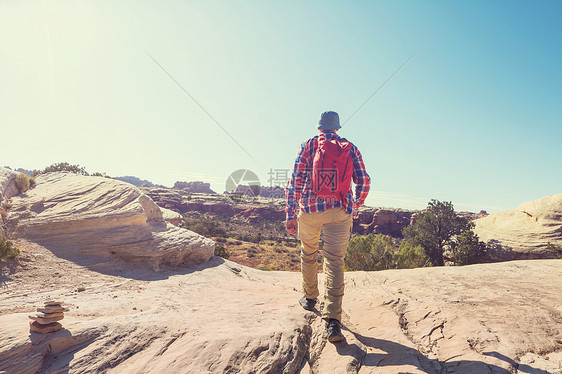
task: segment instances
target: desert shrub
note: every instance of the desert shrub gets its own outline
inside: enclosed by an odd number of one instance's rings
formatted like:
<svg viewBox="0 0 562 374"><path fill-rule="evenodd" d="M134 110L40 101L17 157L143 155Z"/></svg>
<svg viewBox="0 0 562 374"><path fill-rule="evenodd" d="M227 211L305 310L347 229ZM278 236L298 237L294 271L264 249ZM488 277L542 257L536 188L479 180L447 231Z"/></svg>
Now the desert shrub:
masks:
<svg viewBox="0 0 562 374"><path fill-rule="evenodd" d="M415 246L410 243L406 241L402 241L395 255L395 263L397 268L405 269L412 268L428 266L429 262L426 254L424 248L419 245Z"/></svg>
<svg viewBox="0 0 562 374"><path fill-rule="evenodd" d="M18 256L20 252L20 250L15 246L13 242L9 240L5 237L0 237L0 259L12 259Z"/></svg>
<svg viewBox="0 0 562 374"><path fill-rule="evenodd" d="M224 245L220 244L216 244L215 246L214 255L217 256L227 259L231 256L230 255Z"/></svg>
<svg viewBox="0 0 562 374"><path fill-rule="evenodd" d="M450 251L451 253L451 259L455 265L462 265L475 264L485 255L486 249L485 243L481 242L476 234L471 230L467 230L458 235L452 243Z"/></svg>
<svg viewBox="0 0 562 374"><path fill-rule="evenodd" d="M547 250L553 253L554 257L558 259L562 259L562 247L551 244L553 243L548 243L547 246Z"/></svg>
<svg viewBox="0 0 562 374"><path fill-rule="evenodd" d="M67 162L59 162L46 167L44 170L36 171L32 174L32 178L38 175L47 173L52 172L67 172L81 175L90 176L88 175L95 176L99 176L107 178L111 178L104 171L103 173L99 172L95 172L91 174L86 171L85 167L81 167L80 165L74 165Z"/></svg>
<svg viewBox="0 0 562 374"><path fill-rule="evenodd" d="M345 260L346 269L354 271L361 270L367 271L389 269L394 267L394 257L395 245L392 239L388 236L380 234L376 235L370 234L366 236L356 236L350 240Z"/></svg>
<svg viewBox="0 0 562 374"><path fill-rule="evenodd" d="M201 217L202 218L189 219L185 218L181 226L197 233L206 237L225 237L227 233L225 229L221 226L219 222Z"/></svg>
<svg viewBox="0 0 562 374"><path fill-rule="evenodd" d="M219 237L214 240L217 242L222 243L226 243L228 242L226 238L220 237Z"/></svg>
<svg viewBox="0 0 562 374"><path fill-rule="evenodd" d="M424 248L426 254L433 266L444 266L444 253L446 249L456 250L458 255L457 261L472 261L474 253L479 253L483 250L477 239L478 237L471 230L474 224L466 218L457 215L451 202L443 202L435 200L431 200L428 204L427 209L421 213L414 224L404 228L402 232L405 240L413 246L420 246ZM463 234L466 232L472 232L472 234Z"/></svg>
<svg viewBox="0 0 562 374"><path fill-rule="evenodd" d="M43 170L34 173L34 175L47 173L52 172L68 172L83 175L89 175L85 168L78 165L73 165L66 162L56 163L51 165L47 167Z"/></svg>
<svg viewBox="0 0 562 374"><path fill-rule="evenodd" d="M232 200L232 201L237 203L245 201L244 200L244 199L240 194L230 193L226 195Z"/></svg>
<svg viewBox="0 0 562 374"><path fill-rule="evenodd" d="M248 248L247 251L248 254L255 254L257 253L257 249L254 247L250 247L252 248Z"/></svg>
<svg viewBox="0 0 562 374"><path fill-rule="evenodd" d="M16 186L17 189L19 193L22 193L26 191L30 188L31 184L31 178L25 174L23 173L18 173L15 180Z"/></svg>
<svg viewBox="0 0 562 374"><path fill-rule="evenodd" d="M105 173L97 172L93 172L95 173L91 173L90 176L97 176L107 178L112 178L110 177L104 172Z"/></svg>
<svg viewBox="0 0 562 374"><path fill-rule="evenodd" d="M257 244L261 243L264 238L262 233L260 232L255 235L256 236L251 236L249 241L254 242L252 243L257 243Z"/></svg>

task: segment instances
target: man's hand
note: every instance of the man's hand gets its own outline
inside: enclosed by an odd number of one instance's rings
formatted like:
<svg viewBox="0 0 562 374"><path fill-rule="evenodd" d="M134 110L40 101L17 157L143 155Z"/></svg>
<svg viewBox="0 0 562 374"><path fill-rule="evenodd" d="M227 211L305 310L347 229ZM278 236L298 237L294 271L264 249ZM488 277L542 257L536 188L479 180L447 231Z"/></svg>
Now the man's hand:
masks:
<svg viewBox="0 0 562 374"><path fill-rule="evenodd" d="M294 218L293 219L286 221L286 228L287 232L291 235L296 235L297 231L297 220L298 219Z"/></svg>

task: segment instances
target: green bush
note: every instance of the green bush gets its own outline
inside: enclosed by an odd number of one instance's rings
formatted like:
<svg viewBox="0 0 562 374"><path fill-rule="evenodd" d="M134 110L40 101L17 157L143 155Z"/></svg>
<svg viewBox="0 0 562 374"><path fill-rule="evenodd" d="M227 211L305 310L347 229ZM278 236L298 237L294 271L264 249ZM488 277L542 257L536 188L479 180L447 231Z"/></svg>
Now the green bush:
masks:
<svg viewBox="0 0 562 374"><path fill-rule="evenodd" d="M204 218L197 218L193 219L185 218L182 227L186 228L199 234L206 237L220 237L222 238L227 236L226 230L222 227L219 222Z"/></svg>
<svg viewBox="0 0 562 374"><path fill-rule="evenodd" d="M345 265L348 270L355 271L359 270L368 271L389 269L394 267L394 257L395 245L392 239L388 236L380 234L376 235L370 234L366 236L356 236L350 240L345 259Z"/></svg>
<svg viewBox="0 0 562 374"><path fill-rule="evenodd" d="M14 243L9 240L5 237L0 237L0 258L3 259L12 259L18 256L20 252L20 251L14 244Z"/></svg>
<svg viewBox="0 0 562 374"><path fill-rule="evenodd" d="M214 255L217 256L227 259L228 259L230 255L224 245L220 244L216 244L215 246Z"/></svg>
<svg viewBox="0 0 562 374"><path fill-rule="evenodd" d="M410 243L406 241L402 241L395 255L395 259L396 267L402 269L406 269L420 267L424 267L429 265L429 260L427 256L423 247L419 245L415 246Z"/></svg>
<svg viewBox="0 0 562 374"><path fill-rule="evenodd" d="M51 165L47 167L43 170L33 174L42 174L52 172L68 172L83 175L89 175L85 168L78 165L72 165L67 162L56 163Z"/></svg>
<svg viewBox="0 0 562 374"><path fill-rule="evenodd" d="M481 242L476 234L471 230L467 230L458 235L455 240L451 245L451 260L457 265L466 265L478 263L481 258L485 255L486 249L485 243Z"/></svg>
<svg viewBox="0 0 562 374"><path fill-rule="evenodd" d="M74 165L67 162L60 162L51 165L42 170L34 172L32 176L34 176L51 172L67 172L82 175L89 176L99 176L107 178L112 178L104 172L103 173L99 172L95 172L91 174L88 173L85 168L78 165Z"/></svg>
<svg viewBox="0 0 562 374"><path fill-rule="evenodd" d="M17 189L19 193L23 193L27 191L31 186L31 181L32 179L30 177L23 173L18 173L15 180L16 186Z"/></svg>

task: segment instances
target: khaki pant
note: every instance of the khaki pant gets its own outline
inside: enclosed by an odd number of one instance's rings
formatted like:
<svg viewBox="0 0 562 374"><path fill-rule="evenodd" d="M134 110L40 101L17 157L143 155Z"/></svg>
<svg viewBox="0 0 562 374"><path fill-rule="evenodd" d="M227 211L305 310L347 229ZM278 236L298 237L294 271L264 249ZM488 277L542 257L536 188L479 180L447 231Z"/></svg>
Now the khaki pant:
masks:
<svg viewBox="0 0 562 374"><path fill-rule="evenodd" d="M342 208L332 208L319 212L305 213L301 212L298 217L298 238L302 241L301 258L301 268L303 279L304 297L314 299L319 296L317 275L318 269L318 254L320 234L322 229L324 242L323 251L324 260L325 292L324 296L325 302L321 317L325 319L334 318L341 322L342 306L342 301L344 293L344 260L352 226L352 216Z"/></svg>

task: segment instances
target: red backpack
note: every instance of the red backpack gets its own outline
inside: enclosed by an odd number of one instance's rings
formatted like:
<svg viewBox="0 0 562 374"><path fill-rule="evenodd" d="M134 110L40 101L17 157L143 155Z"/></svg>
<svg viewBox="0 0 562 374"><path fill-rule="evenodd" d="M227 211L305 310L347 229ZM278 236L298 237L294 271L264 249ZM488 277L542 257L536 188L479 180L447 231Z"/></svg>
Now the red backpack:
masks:
<svg viewBox="0 0 562 374"><path fill-rule="evenodd" d="M353 173L353 169L351 153L351 143L344 138L336 139L327 139L324 134L320 134L317 140L318 144L313 159L312 166L312 192L326 201L342 201L349 190L351 183Z"/></svg>

